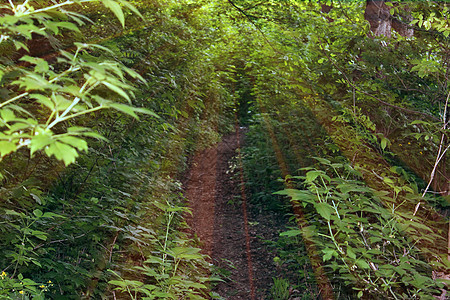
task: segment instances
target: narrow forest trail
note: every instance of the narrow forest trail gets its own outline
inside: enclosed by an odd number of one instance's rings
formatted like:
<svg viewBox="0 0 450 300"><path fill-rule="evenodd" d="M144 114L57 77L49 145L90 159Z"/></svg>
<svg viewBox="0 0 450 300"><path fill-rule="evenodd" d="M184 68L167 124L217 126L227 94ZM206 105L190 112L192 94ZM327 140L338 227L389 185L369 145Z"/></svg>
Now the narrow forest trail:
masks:
<svg viewBox="0 0 450 300"><path fill-rule="evenodd" d="M194 234L200 241L200 246L218 271L227 275L225 282L221 282L213 290L226 299L267 299L269 288L273 283L272 278L277 275L273 262L274 253L271 253L262 240L272 240L276 238L281 227L286 224L287 219L284 215L256 209L247 203L242 188L244 183L239 162L238 152L244 138L244 130L225 136L221 142L196 154L191 163L191 167L185 186L185 194L193 214L187 220Z"/></svg>

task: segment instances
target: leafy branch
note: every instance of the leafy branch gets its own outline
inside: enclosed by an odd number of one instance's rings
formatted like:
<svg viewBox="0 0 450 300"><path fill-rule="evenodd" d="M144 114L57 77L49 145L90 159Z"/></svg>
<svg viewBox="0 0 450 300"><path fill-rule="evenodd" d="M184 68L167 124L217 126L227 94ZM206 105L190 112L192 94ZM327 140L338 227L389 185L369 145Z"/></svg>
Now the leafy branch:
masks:
<svg viewBox="0 0 450 300"><path fill-rule="evenodd" d="M75 161L79 151L87 151L87 145L82 138L74 136L74 132L67 132L67 135L55 135L52 131L58 124L108 108L113 108L136 118L138 113L150 114L156 116L153 112L143 108L136 108L130 105L133 88L127 81L127 76L145 82L144 78L135 71L116 62L98 58L90 54L94 51L110 51L101 45L74 42L75 49L73 54L63 50L56 63L50 65L45 59L25 55L20 60L29 64L27 68L7 68L0 65L0 80L3 76L3 86L15 95L0 103L0 160L21 148L28 147L32 153L43 149L48 156L53 155L67 165ZM124 26L124 15L120 4L139 14L133 6L124 0L69 0L53 5L36 8L27 0L19 5L10 0L8 5L0 6L11 11L13 15L0 16L0 30L3 42L10 40L18 48L28 49L22 40L32 38L32 33L44 34L48 31L59 32L59 28L71 31L80 31L74 23L49 20L54 19L47 12L58 10L63 14L71 16L70 12L60 9L64 6L90 2L101 2L114 13ZM91 133L88 128L81 127L75 135L100 137ZM104 98L102 87L109 90L108 100ZM37 112L39 106L47 110L47 115ZM120 98L126 100L128 104L119 103ZM34 25L35 20L41 27ZM64 67L63 72L56 71Z"/></svg>
<svg viewBox="0 0 450 300"><path fill-rule="evenodd" d="M432 115L422 112L413 110L395 105L391 103L385 101L361 89L350 80L347 75L335 62L328 54L325 49L323 45L322 40L319 36L318 39L320 43L320 50L321 48L323 54L327 57L327 59L343 76L348 85L354 89L354 90L371 98L387 106L388 106L413 114L417 114L425 116L434 120L438 120L437 118Z"/></svg>

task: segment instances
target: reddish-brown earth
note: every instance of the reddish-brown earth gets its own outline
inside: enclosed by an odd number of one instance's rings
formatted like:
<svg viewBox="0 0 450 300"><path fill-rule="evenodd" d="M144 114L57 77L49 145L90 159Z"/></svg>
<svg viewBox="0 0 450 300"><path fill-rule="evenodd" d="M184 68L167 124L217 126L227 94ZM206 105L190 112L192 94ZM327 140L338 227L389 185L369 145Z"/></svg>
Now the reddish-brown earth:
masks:
<svg viewBox="0 0 450 300"><path fill-rule="evenodd" d="M200 246L205 254L209 255L219 273L227 274L225 281L218 284L213 290L226 299L246 299L267 299L276 271L273 261L275 254L269 251L263 240L272 240L276 239L280 230L288 222L283 214L257 209L246 201L241 192L242 180L239 159L236 151L242 143L244 135L242 129L238 134L234 133L224 137L220 143L196 154L191 161L191 168L185 183L185 194L192 212L192 216L188 218L188 223L192 229L193 233L200 241ZM248 218L246 226L245 218L246 204L248 208Z"/></svg>

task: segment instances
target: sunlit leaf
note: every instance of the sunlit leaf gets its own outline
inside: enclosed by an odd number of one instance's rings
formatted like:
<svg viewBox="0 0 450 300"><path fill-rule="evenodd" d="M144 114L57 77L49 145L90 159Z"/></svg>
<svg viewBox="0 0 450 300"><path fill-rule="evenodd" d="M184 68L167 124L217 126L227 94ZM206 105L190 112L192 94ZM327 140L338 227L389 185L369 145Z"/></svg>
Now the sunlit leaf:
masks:
<svg viewBox="0 0 450 300"><path fill-rule="evenodd" d="M54 142L45 148L45 153L49 156L50 156L54 155L56 159L61 160L63 161L66 166L74 162L78 155L77 151L72 147L66 144L59 142Z"/></svg>
<svg viewBox="0 0 450 300"><path fill-rule="evenodd" d="M102 0L103 5L111 10L115 15L122 25L123 26L125 26L125 20L123 12L121 6L116 1L110 0Z"/></svg>
<svg viewBox="0 0 450 300"><path fill-rule="evenodd" d="M36 135L32 138L29 146L30 150L30 154L32 155L37 151L42 150L49 145L54 142L54 141L50 132L46 133L43 132L37 135Z"/></svg>
<svg viewBox="0 0 450 300"><path fill-rule="evenodd" d="M17 145L15 143L8 141L0 141L0 153L2 157L7 155L13 152L17 149Z"/></svg>
<svg viewBox="0 0 450 300"><path fill-rule="evenodd" d="M106 81L102 81L103 84L111 90L115 92L124 98L128 101L130 101L129 95L121 88L116 85L110 83Z"/></svg>
<svg viewBox="0 0 450 300"><path fill-rule="evenodd" d="M84 140L80 138L72 136L55 136L55 139L62 142L67 144L73 147L78 149L80 151L87 151L88 147L87 142Z"/></svg>

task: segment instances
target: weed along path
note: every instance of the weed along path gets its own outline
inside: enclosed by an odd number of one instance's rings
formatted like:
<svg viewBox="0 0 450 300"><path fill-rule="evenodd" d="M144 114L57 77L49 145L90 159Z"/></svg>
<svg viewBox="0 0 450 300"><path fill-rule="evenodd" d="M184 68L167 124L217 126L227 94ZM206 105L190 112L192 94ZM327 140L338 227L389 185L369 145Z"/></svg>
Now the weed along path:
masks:
<svg viewBox="0 0 450 300"><path fill-rule="evenodd" d="M272 285L272 277L276 276L273 269L273 257L263 243L263 239L270 239L277 235L277 227L272 224L261 224L266 222L273 223L272 217L280 221L279 216L273 215L269 217L254 214L246 201L242 171L239 156L240 146L244 138L243 129L225 137L216 145L200 152L193 158L185 185L185 194L193 214L187 220L194 234L198 239L204 254L209 255L216 271L224 277L224 282L220 282L213 290L225 299L266 299L268 287Z"/></svg>

